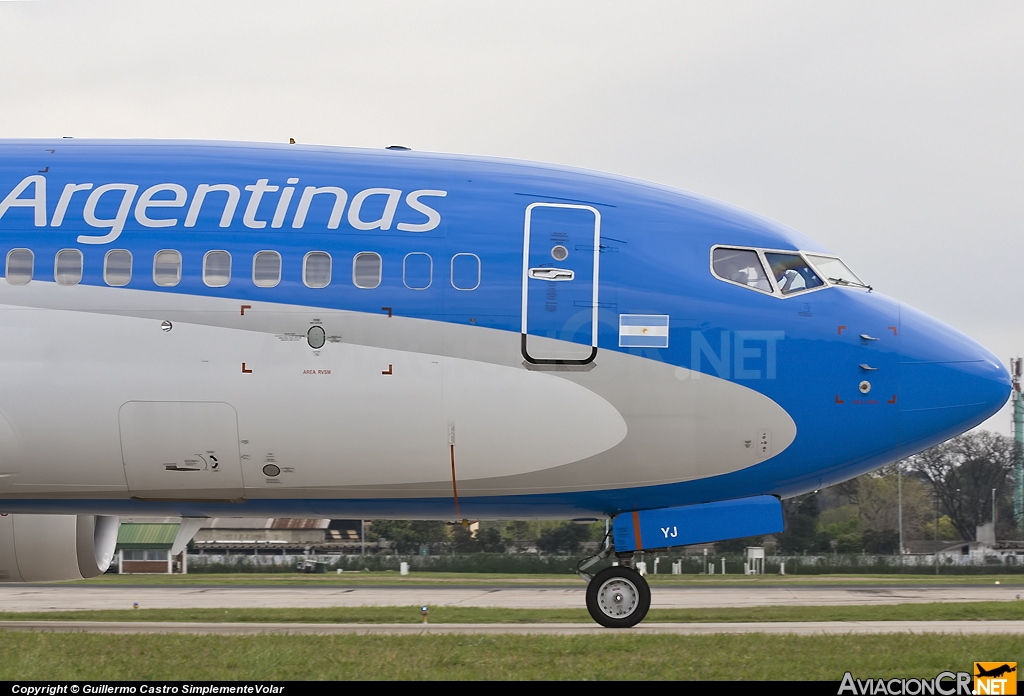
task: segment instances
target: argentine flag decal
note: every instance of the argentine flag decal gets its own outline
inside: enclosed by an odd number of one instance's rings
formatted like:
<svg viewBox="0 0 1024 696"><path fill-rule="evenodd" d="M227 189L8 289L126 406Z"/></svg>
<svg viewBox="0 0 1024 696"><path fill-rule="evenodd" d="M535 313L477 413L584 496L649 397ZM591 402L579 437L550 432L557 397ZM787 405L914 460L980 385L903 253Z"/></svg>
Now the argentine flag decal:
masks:
<svg viewBox="0 0 1024 696"><path fill-rule="evenodd" d="M669 315L659 315L621 314L619 324L619 347L638 348L668 348Z"/></svg>

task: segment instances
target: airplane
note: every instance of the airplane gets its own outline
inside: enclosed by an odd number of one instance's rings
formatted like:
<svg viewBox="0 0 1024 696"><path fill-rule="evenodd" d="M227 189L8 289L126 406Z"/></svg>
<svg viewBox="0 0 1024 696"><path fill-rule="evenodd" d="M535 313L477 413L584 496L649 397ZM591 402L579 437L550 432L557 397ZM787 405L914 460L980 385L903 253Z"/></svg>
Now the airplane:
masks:
<svg viewBox="0 0 1024 696"><path fill-rule="evenodd" d="M422 153L398 145L376 150L286 144L43 139L0 141L0 385L0 581L20 582L82 579L108 570L121 515L181 516L178 549L208 517L288 516L381 519L536 519L611 520L611 532L598 554L579 563L591 617L610 628L636 626L651 606L650 588L634 564L635 552L782 532L782 499L838 483L939 443L986 420L1009 398L1010 376L995 355L955 329L875 290L834 253L779 223L695 194L643 181L561 166L483 157Z"/></svg>
<svg viewBox="0 0 1024 696"><path fill-rule="evenodd" d="M999 678L1006 674L1011 673L1016 671L1016 666L1011 667L1009 663L1005 663L990 670L987 670L976 663L976 672L975 677L990 677Z"/></svg>

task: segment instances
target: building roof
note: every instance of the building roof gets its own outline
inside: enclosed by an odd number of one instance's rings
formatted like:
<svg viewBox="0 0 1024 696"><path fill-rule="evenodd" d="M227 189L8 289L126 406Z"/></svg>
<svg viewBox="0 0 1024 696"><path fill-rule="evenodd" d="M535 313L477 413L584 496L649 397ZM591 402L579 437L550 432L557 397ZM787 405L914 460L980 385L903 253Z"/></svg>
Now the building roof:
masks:
<svg viewBox="0 0 1024 696"><path fill-rule="evenodd" d="M119 528L117 544L117 549L171 549L180 524L152 523L122 523Z"/></svg>

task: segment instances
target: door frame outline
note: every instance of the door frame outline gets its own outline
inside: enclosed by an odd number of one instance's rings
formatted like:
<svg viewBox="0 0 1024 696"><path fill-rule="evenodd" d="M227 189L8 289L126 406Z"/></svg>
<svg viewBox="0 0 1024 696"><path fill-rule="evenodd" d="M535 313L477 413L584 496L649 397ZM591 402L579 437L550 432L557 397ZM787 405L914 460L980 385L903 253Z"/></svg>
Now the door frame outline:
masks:
<svg viewBox="0 0 1024 696"><path fill-rule="evenodd" d="M585 365L591 363L596 357L598 349L598 313L600 241L601 215L599 210L592 206L579 204L536 202L527 206L525 213L523 253L522 288L522 297L521 352L526 362L537 365ZM529 259L532 210L539 207L585 210L592 212L594 216L592 312L592 353L584 359L552 359L534 358L529 355L527 347L528 330L527 325L527 314L529 294Z"/></svg>
<svg viewBox="0 0 1024 696"><path fill-rule="evenodd" d="M178 502L225 503L236 503L246 500L246 484L239 438L240 429L238 411L232 403L223 400L153 399L127 399L118 408L118 442L125 479L125 485L131 499L151 502L156 501ZM122 411L131 404L158 405L208 405L227 406L234 416L235 438L235 447L227 452L229 457L225 462L231 462L230 456L233 452L237 458L238 484L236 488L206 489L221 493L238 492L237 497L198 497L194 495L178 495L182 492L193 491L197 489L162 489L158 495L140 495L153 490L138 486L133 491L129 473L129 464L125 457L124 435L125 431L121 418Z"/></svg>

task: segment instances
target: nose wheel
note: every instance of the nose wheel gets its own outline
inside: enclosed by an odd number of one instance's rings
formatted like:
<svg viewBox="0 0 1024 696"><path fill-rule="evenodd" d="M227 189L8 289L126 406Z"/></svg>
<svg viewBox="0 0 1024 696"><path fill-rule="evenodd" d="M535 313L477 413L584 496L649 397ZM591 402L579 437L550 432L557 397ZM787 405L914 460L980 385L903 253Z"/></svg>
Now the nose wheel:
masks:
<svg viewBox="0 0 1024 696"><path fill-rule="evenodd" d="M645 617L650 607L651 597L649 586L645 579L633 569L623 566L612 566L597 573L590 581L587 588L586 597L587 608L593 619L603 626L611 628L628 628L636 625Z"/></svg>

